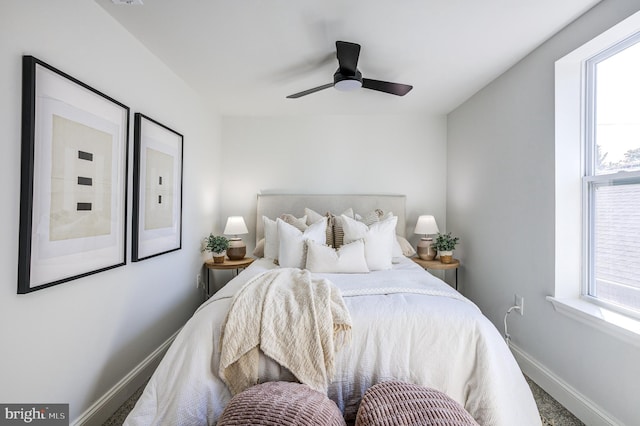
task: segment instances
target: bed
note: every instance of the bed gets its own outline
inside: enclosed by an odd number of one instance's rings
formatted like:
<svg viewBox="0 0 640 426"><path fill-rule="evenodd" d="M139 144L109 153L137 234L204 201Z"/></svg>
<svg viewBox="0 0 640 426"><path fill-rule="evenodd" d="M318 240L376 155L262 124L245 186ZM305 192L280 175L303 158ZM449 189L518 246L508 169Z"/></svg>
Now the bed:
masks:
<svg viewBox="0 0 640 426"><path fill-rule="evenodd" d="M408 248L399 243L406 232L404 195L306 195L260 194L257 200L256 219L256 251L269 236L271 224L263 218L276 218L288 213L292 218L309 219L305 213L334 212L333 221L326 219L329 225L344 212L355 211L354 220L363 221L374 211L378 216L378 222L367 225L373 235L354 242L376 241L374 233L393 222L394 240L390 267L375 267L369 272L312 272L314 278L326 280L338 289L351 319L351 338L349 344L335 353L335 372L327 386L327 394L338 406L348 421L354 421L361 397L370 386L388 380L397 380L427 386L443 392L459 403L482 425L541 425L540 418L530 390L519 368L499 332L474 304L441 280L431 275L406 256ZM258 259L198 308L180 332L151 378L136 405L125 421L124 425L214 425L232 396L219 371L222 326L235 296L245 287L269 273L295 268L285 256L279 259L284 265L277 265L270 256ZM263 354L259 358L258 381L297 380L291 372ZM306 241L306 255L315 267L324 263L310 257L313 242ZM344 224L344 245L349 244L353 229ZM403 255L397 253L398 245Z"/></svg>

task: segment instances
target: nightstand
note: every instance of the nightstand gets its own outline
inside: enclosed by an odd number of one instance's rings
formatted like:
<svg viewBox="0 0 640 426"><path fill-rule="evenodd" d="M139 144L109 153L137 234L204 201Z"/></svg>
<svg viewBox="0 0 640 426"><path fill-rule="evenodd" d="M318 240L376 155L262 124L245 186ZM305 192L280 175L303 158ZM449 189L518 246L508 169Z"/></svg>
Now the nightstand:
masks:
<svg viewBox="0 0 640 426"><path fill-rule="evenodd" d="M424 260L417 257L412 257L411 259L425 269L438 270L455 270L455 289L458 290L458 269L460 265L460 261L457 259L453 259L451 263L446 264L441 262L439 259L429 260Z"/></svg>
<svg viewBox="0 0 640 426"><path fill-rule="evenodd" d="M240 269L243 269L249 266L256 259L252 257L246 257L239 260L231 260L226 257L223 263L215 263L212 259L205 261L204 265L206 269L206 285L207 299L210 295L209 270L235 270L235 275L237 276Z"/></svg>

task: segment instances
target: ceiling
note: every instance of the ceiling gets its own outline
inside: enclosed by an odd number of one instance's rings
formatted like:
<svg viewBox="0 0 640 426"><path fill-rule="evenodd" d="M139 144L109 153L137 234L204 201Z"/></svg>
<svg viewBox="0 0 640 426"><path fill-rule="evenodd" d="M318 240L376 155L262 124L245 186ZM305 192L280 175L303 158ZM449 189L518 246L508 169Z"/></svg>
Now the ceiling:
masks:
<svg viewBox="0 0 640 426"><path fill-rule="evenodd" d="M111 0L94 0L186 82L215 106L222 115L363 114L445 114L452 110L562 28L595 5L599 0L262 0L145 0L142 6L115 5ZM341 92L331 88L297 99L285 99L287 95L332 82L337 65L335 50L336 39L357 43L362 45L358 67L364 77L414 85L413 90L403 97L362 89L351 92Z"/></svg>

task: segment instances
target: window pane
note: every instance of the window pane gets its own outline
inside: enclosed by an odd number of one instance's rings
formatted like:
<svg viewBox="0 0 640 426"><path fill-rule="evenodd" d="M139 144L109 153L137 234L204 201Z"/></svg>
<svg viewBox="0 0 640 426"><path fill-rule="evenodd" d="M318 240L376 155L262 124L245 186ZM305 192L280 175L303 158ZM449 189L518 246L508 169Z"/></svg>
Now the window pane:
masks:
<svg viewBox="0 0 640 426"><path fill-rule="evenodd" d="M597 148L595 155L595 174L601 174L612 173L623 170L630 171L640 169L640 43L636 43L608 58L596 63L596 90L595 117L596 121L595 136Z"/></svg>
<svg viewBox="0 0 640 426"><path fill-rule="evenodd" d="M595 215L594 228L594 285L591 290L592 296L626 307L640 311L640 184L621 184L612 186L604 185L595 185L594 196L594 211Z"/></svg>

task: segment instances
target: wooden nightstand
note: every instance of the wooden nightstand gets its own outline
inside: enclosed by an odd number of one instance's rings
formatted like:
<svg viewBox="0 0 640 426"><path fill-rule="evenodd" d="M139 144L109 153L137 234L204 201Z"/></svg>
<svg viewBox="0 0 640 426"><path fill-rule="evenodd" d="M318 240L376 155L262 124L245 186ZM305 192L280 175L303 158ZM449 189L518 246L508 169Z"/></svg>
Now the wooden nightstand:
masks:
<svg viewBox="0 0 640 426"><path fill-rule="evenodd" d="M226 257L223 263L216 263L211 259L205 261L204 265L206 269L206 285L207 299L210 295L209 270L235 270L235 274L237 277L239 270L248 267L256 259L252 257L246 257L239 260L231 260Z"/></svg>
<svg viewBox="0 0 640 426"><path fill-rule="evenodd" d="M457 259L453 259L451 263L446 264L441 262L439 259L429 260L424 260L417 257L412 257L411 259L425 269L438 270L455 270L455 289L458 290L458 269L460 265L460 261Z"/></svg>

